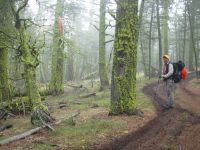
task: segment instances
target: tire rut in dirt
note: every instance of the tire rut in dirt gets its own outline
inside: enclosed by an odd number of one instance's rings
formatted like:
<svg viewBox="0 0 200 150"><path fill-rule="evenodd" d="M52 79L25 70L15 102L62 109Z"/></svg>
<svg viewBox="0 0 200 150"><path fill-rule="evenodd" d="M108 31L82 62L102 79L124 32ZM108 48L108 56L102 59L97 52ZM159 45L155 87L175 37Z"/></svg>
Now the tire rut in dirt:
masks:
<svg viewBox="0 0 200 150"><path fill-rule="evenodd" d="M188 134L187 128L200 123L200 117L194 114L188 110L181 107L177 104L176 104L175 108L171 109L167 111L163 111L162 107L165 102L164 101L163 97L159 95L155 95L157 83L153 83L148 85L143 88L143 92L147 95L152 99L157 111L157 117L152 120L147 124L143 127L141 128L137 131L129 134L130 135L123 136L117 139L115 139L110 143L106 145L104 145L99 149L110 150L146 150L157 150L169 148L178 148L180 149L180 146L183 145L182 140L180 140L179 136L181 137L183 132L183 136L185 135L185 139L189 138L192 138L186 134ZM189 139L188 140L188 145L190 145L190 149L197 145L197 144L194 143L192 144ZM195 76L192 73L188 78L188 82L190 80ZM200 128L197 127L195 131L199 131L200 129ZM197 142L199 137L198 137L193 140ZM194 95L189 95L192 96L196 96ZM181 148L184 149L182 146Z"/></svg>

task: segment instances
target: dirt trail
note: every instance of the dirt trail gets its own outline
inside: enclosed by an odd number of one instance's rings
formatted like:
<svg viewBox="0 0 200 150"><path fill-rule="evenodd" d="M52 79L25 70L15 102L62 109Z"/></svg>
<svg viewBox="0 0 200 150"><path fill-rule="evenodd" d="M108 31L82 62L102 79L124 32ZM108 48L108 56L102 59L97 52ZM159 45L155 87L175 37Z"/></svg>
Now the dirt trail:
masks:
<svg viewBox="0 0 200 150"><path fill-rule="evenodd" d="M130 134L119 139L115 139L110 143L104 146L100 149L109 150L158 150L162 149L193 150L200 150L200 92L199 94L200 89L196 89L189 86L188 81L187 81L177 86L177 90L179 94L175 98L175 107L167 111L163 111L162 106L166 103L163 88L162 82L157 89L157 83L150 84L143 89L144 93L151 97L155 105L157 110L158 116L136 132ZM193 75L190 75L189 79L193 78ZM158 93L155 98L155 90Z"/></svg>

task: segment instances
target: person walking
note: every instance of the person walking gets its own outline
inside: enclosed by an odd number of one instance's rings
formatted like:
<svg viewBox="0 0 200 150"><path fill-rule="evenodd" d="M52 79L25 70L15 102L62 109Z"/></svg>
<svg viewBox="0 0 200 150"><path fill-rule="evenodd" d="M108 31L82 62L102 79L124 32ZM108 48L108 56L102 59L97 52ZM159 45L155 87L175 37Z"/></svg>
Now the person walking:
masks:
<svg viewBox="0 0 200 150"><path fill-rule="evenodd" d="M167 105L163 107L166 109L168 109L173 108L174 96L174 81L172 77L173 77L173 74L174 70L173 65L170 61L170 56L168 55L164 55L163 58L164 65L161 77L162 77L164 82L165 82L166 91L167 99Z"/></svg>

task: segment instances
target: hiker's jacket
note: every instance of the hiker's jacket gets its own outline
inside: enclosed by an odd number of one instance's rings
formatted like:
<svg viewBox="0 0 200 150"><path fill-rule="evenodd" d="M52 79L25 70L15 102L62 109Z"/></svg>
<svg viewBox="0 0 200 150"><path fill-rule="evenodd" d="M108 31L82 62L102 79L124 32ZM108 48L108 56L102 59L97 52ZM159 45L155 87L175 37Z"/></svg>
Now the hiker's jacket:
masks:
<svg viewBox="0 0 200 150"><path fill-rule="evenodd" d="M163 69L163 73L162 77L166 78L164 79L169 79L173 74L174 70L173 67L173 63L172 65L169 61L166 65L165 63Z"/></svg>

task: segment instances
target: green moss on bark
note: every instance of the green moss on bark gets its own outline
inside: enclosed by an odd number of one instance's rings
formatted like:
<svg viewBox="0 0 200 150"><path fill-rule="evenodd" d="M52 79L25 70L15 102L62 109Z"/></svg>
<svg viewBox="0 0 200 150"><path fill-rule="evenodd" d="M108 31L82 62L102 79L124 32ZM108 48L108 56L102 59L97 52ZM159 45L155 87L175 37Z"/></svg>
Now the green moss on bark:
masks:
<svg viewBox="0 0 200 150"><path fill-rule="evenodd" d="M111 101L110 114L119 114L123 113L130 114L134 114L136 110L136 77L137 55L138 32L138 0L120 0L117 9L116 33L115 37L114 48L113 69L112 71L111 94Z"/></svg>
<svg viewBox="0 0 200 150"><path fill-rule="evenodd" d="M8 59L9 47L11 47L11 43L9 37L12 32L13 28L14 28L13 23L13 18L11 10L11 6L12 2L9 0L1 0L0 3L0 25L0 64L0 102L7 101L12 99L11 96L10 86L9 79L9 66Z"/></svg>
<svg viewBox="0 0 200 150"><path fill-rule="evenodd" d="M58 23L58 18L61 17L62 17L63 11L64 1L62 0L58 0L57 2L55 14L54 32L52 50L52 58L51 79L49 87L50 89L50 93L53 95L59 95L63 93L64 91L63 77L64 75L64 47L63 38L61 34L60 32L59 34Z"/></svg>
<svg viewBox="0 0 200 150"><path fill-rule="evenodd" d="M30 103L32 107L32 109L37 106L40 106L41 104L41 98L38 89L36 79L36 71L37 63L39 63L35 60L37 60L37 56L33 55L32 50L28 45L29 41L28 40L28 36L24 27L22 25L19 30L20 39L21 39L20 43L22 51L22 58L24 65L24 72L23 76L25 79L26 88Z"/></svg>

